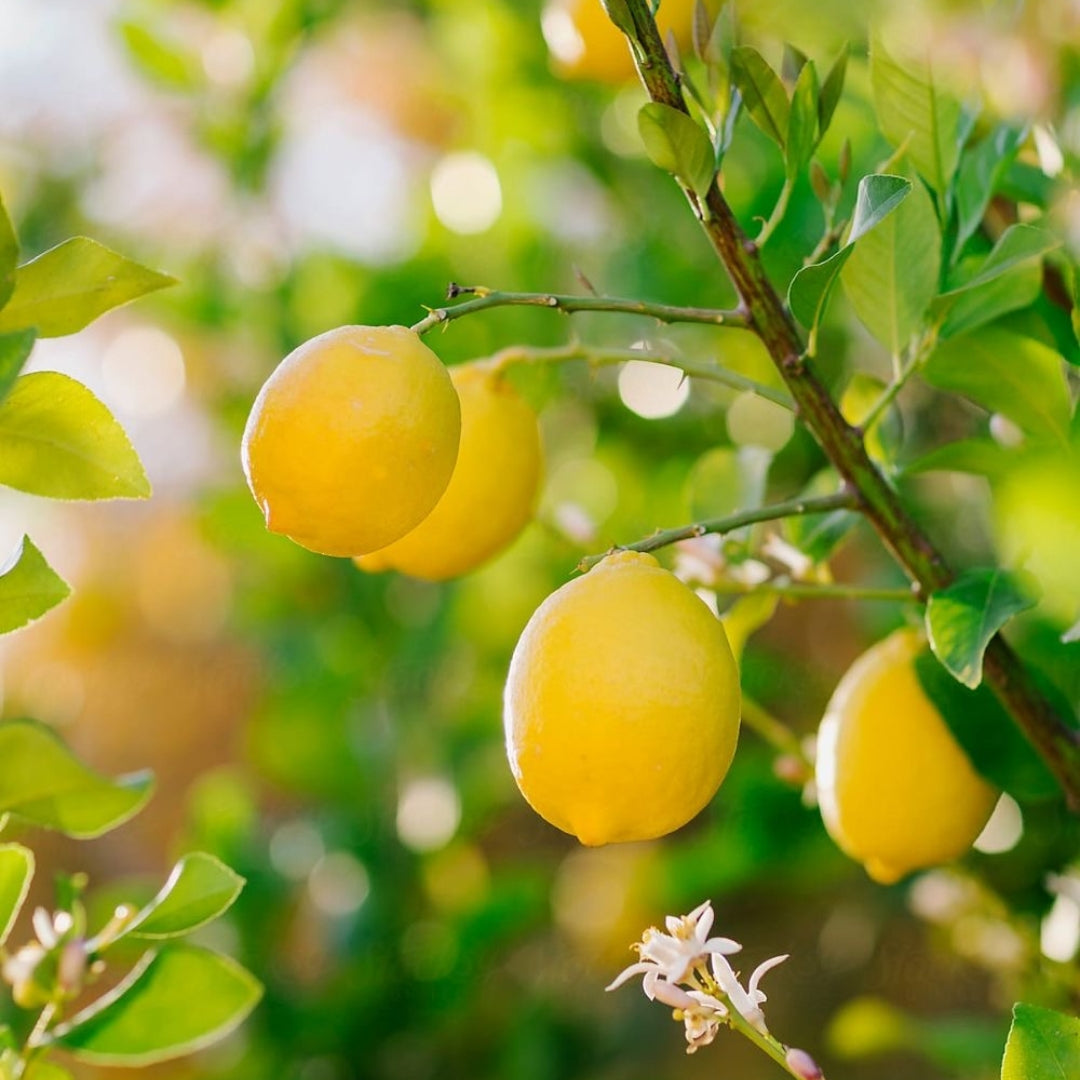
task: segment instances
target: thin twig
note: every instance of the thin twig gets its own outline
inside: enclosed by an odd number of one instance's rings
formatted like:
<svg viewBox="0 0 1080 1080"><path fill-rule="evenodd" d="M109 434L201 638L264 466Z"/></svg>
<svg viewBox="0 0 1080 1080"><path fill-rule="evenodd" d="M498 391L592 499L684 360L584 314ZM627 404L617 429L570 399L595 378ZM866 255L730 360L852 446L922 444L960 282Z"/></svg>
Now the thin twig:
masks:
<svg viewBox="0 0 1080 1080"><path fill-rule="evenodd" d="M825 496L797 498L715 519L711 519L658 531L652 535L630 544L616 546L612 551L632 551L648 553L681 541L712 534L722 535L753 524L797 516L829 512L842 509L858 509L859 502L850 492L842 491ZM579 570L584 571L592 568L606 556L602 554L584 557L577 566Z"/></svg>
<svg viewBox="0 0 1080 1080"><path fill-rule="evenodd" d="M495 291L479 286L464 287L452 283L448 290L448 299L470 294L471 299L452 306L430 309L428 315L410 328L420 336L437 326L482 310L507 306L522 306L543 307L569 314L580 312L608 312L648 316L664 323L691 323L740 328L746 328L748 324L746 313L740 310L731 310L676 306L635 299L595 296Z"/></svg>

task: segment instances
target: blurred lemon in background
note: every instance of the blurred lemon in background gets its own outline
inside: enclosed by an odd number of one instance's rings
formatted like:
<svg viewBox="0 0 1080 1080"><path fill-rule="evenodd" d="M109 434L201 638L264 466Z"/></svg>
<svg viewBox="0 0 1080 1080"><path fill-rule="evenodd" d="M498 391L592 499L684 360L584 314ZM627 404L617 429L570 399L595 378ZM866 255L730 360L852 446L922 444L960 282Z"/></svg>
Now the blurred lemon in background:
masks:
<svg viewBox="0 0 1080 1080"><path fill-rule="evenodd" d="M542 470L541 443L537 416L504 376L480 365L468 364L452 368L449 374L459 397L461 410L461 439L456 465L446 491L430 515L402 539L381 550L355 560L363 570L396 569L411 576L430 581L442 581L471 571L510 544L532 517Z"/></svg>
<svg viewBox="0 0 1080 1080"><path fill-rule="evenodd" d="M950 861L962 855L981 832L996 802L997 792L977 774L918 680L914 662L925 646L917 630L899 630L865 652L841 679L831 699L819 731L816 773L821 812L829 833L844 852L864 864L869 876L882 883L893 883L911 871Z"/></svg>
<svg viewBox="0 0 1080 1080"><path fill-rule="evenodd" d="M687 823L711 800L729 768L737 741L740 711L739 675L723 627L699 597L649 555L625 550L606 557L591 572L560 587L534 613L514 650L505 693L505 725L508 754L513 774L526 800L544 819L588 845L657 838Z"/></svg>
<svg viewBox="0 0 1080 1080"><path fill-rule="evenodd" d="M460 406L446 369L415 333L404 327L344 326L314 337L289 354L267 380L254 403L243 437L242 454L245 476L270 529L313 551L328 555L353 556L372 552L402 537L430 512L446 489L456 460L460 430Z"/></svg>

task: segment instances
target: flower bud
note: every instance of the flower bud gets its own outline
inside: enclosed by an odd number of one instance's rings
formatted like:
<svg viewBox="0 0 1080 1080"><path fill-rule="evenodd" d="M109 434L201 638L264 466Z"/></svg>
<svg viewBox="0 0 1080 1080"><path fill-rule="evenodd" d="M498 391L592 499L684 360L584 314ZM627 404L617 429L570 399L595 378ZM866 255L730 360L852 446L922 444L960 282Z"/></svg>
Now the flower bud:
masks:
<svg viewBox="0 0 1080 1080"><path fill-rule="evenodd" d="M811 1056L804 1050L792 1047L787 1050L785 1060L789 1069L802 1080L823 1080L823 1074L820 1068Z"/></svg>
<svg viewBox="0 0 1080 1080"><path fill-rule="evenodd" d="M74 939L65 943L61 951L58 965L57 980L59 987L65 995L74 996L81 991L87 964L87 954L85 944L81 939Z"/></svg>

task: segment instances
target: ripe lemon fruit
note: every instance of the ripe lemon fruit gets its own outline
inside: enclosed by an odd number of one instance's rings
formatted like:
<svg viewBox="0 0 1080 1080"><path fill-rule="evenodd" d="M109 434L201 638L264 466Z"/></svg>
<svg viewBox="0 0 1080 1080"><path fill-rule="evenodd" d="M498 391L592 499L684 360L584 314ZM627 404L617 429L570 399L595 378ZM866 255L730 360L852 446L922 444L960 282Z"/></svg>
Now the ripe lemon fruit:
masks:
<svg viewBox="0 0 1080 1080"><path fill-rule="evenodd" d="M914 662L924 648L922 636L915 630L899 630L865 652L843 676L830 701L818 735L816 778L821 811L827 829L843 852L863 863L869 876L884 884L895 882L913 870L949 862L965 852L983 829L995 804L997 791L977 774L918 680Z"/></svg>
<svg viewBox="0 0 1080 1080"><path fill-rule="evenodd" d="M442 581L474 569L507 546L531 519L540 480L542 455L539 427L533 410L502 375L480 364L465 364L450 369L450 377L461 404L461 440L456 464L447 489L433 510L415 529L388 547L355 560L359 568L370 571L394 569L423 580Z"/></svg>
<svg viewBox="0 0 1080 1080"><path fill-rule="evenodd" d="M543 10L542 27L556 73L565 78L593 80L610 84L621 84L635 77L635 69L627 38L610 20L600 0L550 0ZM688 45L692 35L692 24L696 0L662 0L657 15L657 25L664 40L671 31L682 48Z"/></svg>
<svg viewBox="0 0 1080 1080"><path fill-rule="evenodd" d="M399 326L344 326L314 337L290 353L269 377L256 398L242 440L242 461L248 483L270 529L313 551L333 556L354 556L377 550L404 536L430 512L444 492L454 468L460 434L459 402L445 367L412 330Z"/></svg>
<svg viewBox="0 0 1080 1080"><path fill-rule="evenodd" d="M652 839L684 825L709 803L726 774L735 751L740 721L739 675L723 627L700 598L649 555L626 551L610 554L585 575L563 585L534 612L514 651L505 692L505 734L511 770L525 799L544 819L588 845Z"/></svg>

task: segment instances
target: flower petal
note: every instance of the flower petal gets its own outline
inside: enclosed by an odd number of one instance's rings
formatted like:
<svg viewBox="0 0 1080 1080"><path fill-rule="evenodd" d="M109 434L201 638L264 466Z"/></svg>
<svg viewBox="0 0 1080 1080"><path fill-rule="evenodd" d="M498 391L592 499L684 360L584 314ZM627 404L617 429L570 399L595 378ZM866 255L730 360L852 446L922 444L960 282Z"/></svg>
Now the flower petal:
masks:
<svg viewBox="0 0 1080 1080"><path fill-rule="evenodd" d="M758 989L758 984L762 976L768 971L788 959L789 953L766 960L755 969L751 975L748 985L748 995L759 1004L767 999L765 994Z"/></svg>
<svg viewBox="0 0 1080 1080"><path fill-rule="evenodd" d="M609 985L604 988L607 992L615 989L622 985L635 975L647 973L655 970L655 965L642 962L638 962L624 969Z"/></svg>

